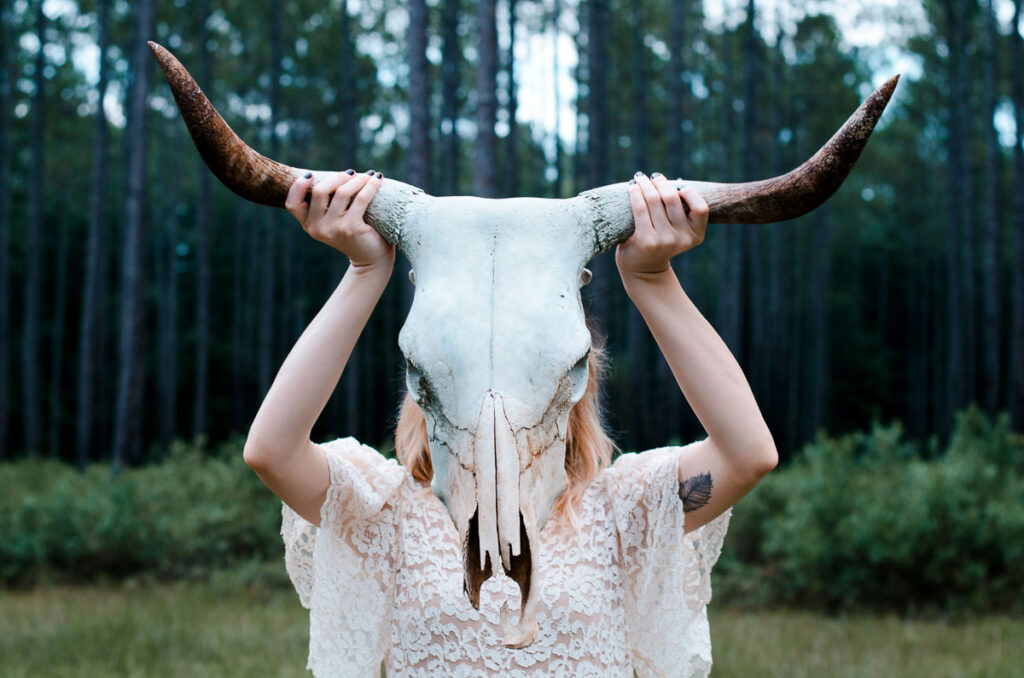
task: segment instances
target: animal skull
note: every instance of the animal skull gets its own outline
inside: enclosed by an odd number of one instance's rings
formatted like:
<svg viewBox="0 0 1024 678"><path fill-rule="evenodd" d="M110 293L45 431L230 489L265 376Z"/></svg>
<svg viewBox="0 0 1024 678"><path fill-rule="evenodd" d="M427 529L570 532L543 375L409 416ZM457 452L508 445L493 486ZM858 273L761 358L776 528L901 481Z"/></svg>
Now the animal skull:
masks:
<svg viewBox="0 0 1024 678"><path fill-rule="evenodd" d="M587 261L633 234L632 214L625 183L592 189L568 200L521 198L431 197L418 188L385 178L366 212L366 221L410 258L416 289L412 306L398 339L406 359L408 388L426 417L433 474L432 490L446 506L464 546L465 592L478 608L480 587L498 565L520 585L523 603L519 623L504 640L512 648L530 644L536 633L536 575L531 550L565 484L564 457L569 412L587 387L590 341L579 292ZM803 165L780 177L737 185L688 181L709 203L711 223L764 223L796 218L823 203L849 174L896 86L898 74L869 96L825 146ZM244 199L281 208L292 182L306 172L261 156L236 136L177 59L161 46L150 42L199 152L219 179ZM323 182L337 173L317 171L314 175Z"/></svg>

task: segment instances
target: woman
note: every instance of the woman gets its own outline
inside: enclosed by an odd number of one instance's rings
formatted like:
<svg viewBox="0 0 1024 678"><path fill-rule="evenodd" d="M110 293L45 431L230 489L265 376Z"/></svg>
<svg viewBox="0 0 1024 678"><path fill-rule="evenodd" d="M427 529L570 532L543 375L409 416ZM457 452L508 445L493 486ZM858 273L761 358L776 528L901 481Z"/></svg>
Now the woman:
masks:
<svg viewBox="0 0 1024 678"><path fill-rule="evenodd" d="M382 661L389 676L482 675L642 675L707 676L711 663L706 605L710 597L709 572L719 553L732 506L778 463L774 443L743 373L727 347L683 291L669 264L671 258L701 243L707 227L708 205L694 189L676 187L663 176L637 173L628 187L636 231L616 249L616 261L625 289L646 320L686 398L709 435L686 446L623 455L608 465L613 445L601 427L596 399L601 351L591 351L588 392L572 411L566 446L567 489L543 530L538 551L542 608L537 641L519 650L502 646L501 634L520 591L500 572L483 585L479 611L463 595L461 546L443 505L428 489L431 471L422 412L406 397L395 436L399 464L348 438L316 445L309 433L335 387L358 336L390 277L396 252L362 218L380 183L381 173L349 171L319 185L310 174L293 184L285 206L311 236L347 254L351 263L342 281L289 353L252 424L244 452L246 462L281 500L287 567L303 604L311 610L309 668L318 676L377 675ZM303 199L313 185L311 202Z"/></svg>

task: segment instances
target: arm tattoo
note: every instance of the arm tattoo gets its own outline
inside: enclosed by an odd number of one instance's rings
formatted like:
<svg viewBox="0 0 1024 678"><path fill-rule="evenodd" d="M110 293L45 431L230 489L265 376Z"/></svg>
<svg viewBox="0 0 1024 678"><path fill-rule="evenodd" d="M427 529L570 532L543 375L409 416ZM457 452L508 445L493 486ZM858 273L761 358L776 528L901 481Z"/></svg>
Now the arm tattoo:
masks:
<svg viewBox="0 0 1024 678"><path fill-rule="evenodd" d="M705 472L691 477L680 483L678 493L684 505L684 512L692 512L706 505L710 499L713 484L711 476L709 472Z"/></svg>

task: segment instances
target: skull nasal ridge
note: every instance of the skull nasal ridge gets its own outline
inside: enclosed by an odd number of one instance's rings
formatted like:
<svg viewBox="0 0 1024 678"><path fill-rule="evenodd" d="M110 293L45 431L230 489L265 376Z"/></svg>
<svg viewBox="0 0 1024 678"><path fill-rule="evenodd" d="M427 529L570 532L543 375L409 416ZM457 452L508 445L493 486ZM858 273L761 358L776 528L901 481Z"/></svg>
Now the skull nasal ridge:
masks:
<svg viewBox="0 0 1024 678"><path fill-rule="evenodd" d="M495 297L497 248L497 233L492 233L490 253L490 268L491 274L489 295L490 299L489 308L489 361L488 386L491 391L494 387L495 322Z"/></svg>

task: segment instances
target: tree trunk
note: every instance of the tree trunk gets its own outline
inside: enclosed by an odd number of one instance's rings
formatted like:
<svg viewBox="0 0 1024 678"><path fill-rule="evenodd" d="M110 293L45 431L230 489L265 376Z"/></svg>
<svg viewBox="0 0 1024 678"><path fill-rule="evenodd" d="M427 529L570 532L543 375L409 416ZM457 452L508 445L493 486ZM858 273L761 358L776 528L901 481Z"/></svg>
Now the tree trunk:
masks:
<svg viewBox="0 0 1024 678"><path fill-rule="evenodd" d="M757 225L741 229L741 241L744 246L738 256L739 261L743 262L745 250L746 266L741 266L747 280L746 286L748 303L740 305L747 309L746 318L750 326L747 349L744 353L753 391L757 396L765 393L766 370L768 365L767 344L765 284L763 278L761 237L763 229ZM762 77L758 67L761 57L758 46L758 34L755 27L756 11L754 0L748 0L746 20L743 27L743 91L742 160L741 181L757 180L761 170L756 160L760 155L757 145L758 120L755 113L758 109L756 85Z"/></svg>
<svg viewBox="0 0 1024 678"><path fill-rule="evenodd" d="M581 89L578 85L574 105L574 136L572 160L572 179L573 183L572 194L577 194L587 188L587 180L588 166L585 162L586 150L584 139L585 122L586 118L585 110L585 101L580 93ZM589 74L585 68L586 60L584 56L586 49L586 31L583 25L589 25L589 13L586 4L578 1L576 5L577 15L577 30L574 36L574 41L578 58L574 72L575 81L579 85L590 80ZM590 102L588 95L586 102Z"/></svg>
<svg viewBox="0 0 1024 678"><path fill-rule="evenodd" d="M629 372L628 380L630 391L634 396L629 401L631 406L629 416L634 428L634 444L637 449L647 449L653 439L663 440L669 422L665 422L665 414L660 407L652 421L645 378L648 372L648 345L651 339L643 317L635 305L628 303L627 342ZM632 6L630 27L632 40L631 59L631 74L633 93L633 135L632 144L633 166L640 170L649 172L647 150L648 146L646 96L647 87L645 66L647 51L644 42L644 20L642 3L636 1ZM665 359L659 355L659 364ZM658 430L652 430L652 425L656 425Z"/></svg>
<svg viewBox="0 0 1024 678"><path fill-rule="evenodd" d="M668 172L677 177L686 177L689 172L686 160L687 150L684 146L684 113L687 103L687 89L683 79L685 71L685 59L683 51L687 43L686 22L687 0L679 0L670 3L669 30L670 55L668 71L669 75L668 81L669 109L667 116L667 126Z"/></svg>
<svg viewBox="0 0 1024 678"><path fill-rule="evenodd" d="M668 68L668 75L667 150L666 170L672 177L683 178L690 173L687 160L688 149L685 143L686 135L684 126L689 115L687 89L684 79L686 64L684 50L689 43L687 31L687 12L690 6L688 0L678 0L670 3L669 32L670 58ZM668 364L663 358L659 358L657 368L658 395L664 419L668 424L666 430L667 438L683 438L682 419L683 403L679 388ZM685 253L672 260L671 265L680 280L682 286L692 298L695 291L691 286L690 265L692 257Z"/></svg>
<svg viewBox="0 0 1024 678"><path fill-rule="evenodd" d="M345 165L352 168L361 167L358 161L359 145L359 115L357 94L361 88L361 82L350 74L354 72L352 67L357 57L351 27L351 16L348 10L348 0L342 0L339 17L339 41L340 55L338 74L347 74L349 79L348 86L339 87L339 115L341 123L339 139L339 151Z"/></svg>
<svg viewBox="0 0 1024 678"><path fill-rule="evenodd" d="M807 243L812 237L805 219L794 223L790 257L786 284L790 302L788 308L789 347L787 371L788 384L786 401L790 406L786 412L785 429L788 448L797 448L805 439L801 425L808 415L800 405L803 401L804 383L803 375L805 370L807 338L807 317L804 293L805 285L801 282L808 278L807 263L810 256L810 248Z"/></svg>
<svg viewBox="0 0 1024 678"><path fill-rule="evenodd" d="M70 235L69 220L65 212L59 219L58 227L59 235L54 298L53 299L53 322L51 338L51 359L49 381L49 406L48 427L49 457L54 460L61 460L61 434L63 414L61 405L63 393L64 335L67 288L67 272Z"/></svg>
<svg viewBox="0 0 1024 678"><path fill-rule="evenodd" d="M968 157L971 141L970 125L966 107L968 77L966 23L966 0L944 0L949 41L949 98L950 118L948 140L948 193L951 203L948 211L947 276L949 286L948 303L947 406L945 430L952 426L954 414L974 397L974 338L973 229L971 223L970 161Z"/></svg>
<svg viewBox="0 0 1024 678"><path fill-rule="evenodd" d="M10 117L11 99L10 54L12 50L8 25L10 18L9 2L2 0L0 4L0 462L8 457L8 434L11 409L10 405L14 387L10 375L11 362L10 358L12 329L10 297L10 262L11 200L10 189L11 167Z"/></svg>
<svg viewBox="0 0 1024 678"><path fill-rule="evenodd" d="M561 107L561 92L560 79L561 69L559 55L559 46L561 35L562 0L555 0L551 18L553 38L553 62L554 84L553 92L554 106L554 176L552 184L552 196L558 199L564 198L564 174L563 170L564 160L563 142L560 135L562 114ZM518 161L515 165L517 176L518 174Z"/></svg>
<svg viewBox="0 0 1024 678"><path fill-rule="evenodd" d="M806 437L812 440L817 430L829 426L827 405L830 356L829 345L830 341L828 316L830 307L829 296L831 277L831 226L827 206L821 206L815 213L813 232L813 246L811 274L811 360L810 383L807 393L807 405L804 410L807 415Z"/></svg>
<svg viewBox="0 0 1024 678"><path fill-rule="evenodd" d="M165 238L157 238L155 276L161 292L157 306L158 350L157 368L158 380L157 387L159 408L158 421L158 432L160 444L164 450L168 450L177 431L178 409L177 397L178 389L177 306L176 247L178 236L177 204L179 191L177 154L176 149L180 147L180 125L175 125L167 142L163 144L160 153L164 158L160 165L168 170L163 188L169 198L163 206L164 214L155 218L156 225L165 224Z"/></svg>
<svg viewBox="0 0 1024 678"><path fill-rule="evenodd" d="M407 163L407 181L430 193L432 189L432 168L430 134L430 67L426 55L429 19L425 0L409 0L409 23L407 40L409 67L409 86L408 91L410 122L409 132L410 144ZM397 257L393 273L399 282L398 300L403 318L411 305L414 288L408 283L410 267L407 257Z"/></svg>
<svg viewBox="0 0 1024 678"><path fill-rule="evenodd" d="M609 135L608 92L608 31L609 13L608 0L593 0L589 5L588 58L588 128L589 134L587 151L589 187L597 187L608 183L609 176L608 169L609 156L608 139Z"/></svg>
<svg viewBox="0 0 1024 678"><path fill-rule="evenodd" d="M588 74L587 113L588 124L587 163L587 188L599 187L608 183L609 175L609 120L608 101L609 33L609 0L593 0L588 6L587 68ZM603 326L610 316L609 296L612 288L610 279L613 275L612 253L605 253L594 258L590 265L593 272L592 282L587 288L597 322Z"/></svg>
<svg viewBox="0 0 1024 678"><path fill-rule="evenodd" d="M331 399L331 421L336 427L344 416L345 434L359 438L362 432L360 428L361 412L367 405L359 394L363 377L361 368L367 353L367 341L363 338L355 346L341 376L341 393L336 392ZM358 125L359 115L356 93L359 88L358 82L349 87L343 87L339 100L341 127L339 155L351 166L361 167L358 161L359 149ZM345 73L355 58L355 47L351 32L351 18L348 12L347 0L343 0L341 8L339 41L341 50L340 72ZM346 265L344 257L333 252L327 294L332 293L344 275Z"/></svg>
<svg viewBox="0 0 1024 678"><path fill-rule="evenodd" d="M477 107L476 116L477 138L474 160L474 192L476 196L487 198L497 197L497 144L495 132L496 112L496 80L497 46L495 4L495 0L481 0L477 4L478 56L476 71Z"/></svg>
<svg viewBox="0 0 1024 678"><path fill-rule="evenodd" d="M783 237L769 237L768 314L767 360L768 364L767 381L768 392L781 395L783 385L787 377L784 369L786 349L783 284ZM773 133L769 151L769 172L773 177L782 173L782 161L780 143L777 132L782 129L782 107L785 96L783 72L786 66L781 47L783 34L781 22L777 21L777 33L772 55L770 79L771 101L769 126ZM770 422L782 421L785 412L789 405L782 397L772 397L765 403Z"/></svg>
<svg viewBox="0 0 1024 678"><path fill-rule="evenodd" d="M106 52L109 45L109 0L99 0L98 12L100 59L97 92L99 104L94 123L92 158L92 181L85 277L83 283L79 335L76 434L75 452L78 469L84 469L90 460L90 447L93 442L94 399L97 394L94 369L97 363L103 364L102 356L97 360L96 349L97 329L101 300L99 296L102 252L108 246L106 239L107 194L105 190L108 180L108 123L103 105L108 83Z"/></svg>
<svg viewBox="0 0 1024 678"><path fill-rule="evenodd" d="M718 322L720 334L734 356L742 362L740 347L741 289L741 234L735 225L722 224L715 227L720 280ZM722 119L723 175L726 181L735 181L735 168L733 158L735 138L734 110L733 106L735 95L732 79L734 62L733 47L734 36L726 29L722 36L724 65L723 70L724 85L722 99Z"/></svg>
<svg viewBox="0 0 1024 678"><path fill-rule="evenodd" d="M211 174L199 158L198 171L199 187L196 205L196 257L195 376L192 419L192 438L198 438L207 428L208 377L210 320L210 262ZM213 86L212 61L208 43L210 38L208 26L208 18L210 13L209 0L200 0L199 7L200 28L199 35L199 57L202 86L212 91Z"/></svg>
<svg viewBox="0 0 1024 678"><path fill-rule="evenodd" d="M1012 69L1012 88L1016 125L1016 135L1013 156L1012 193L1014 202L1013 217L1013 246L1012 285L1012 329L1010 338L1011 364L1008 399L1014 428L1018 431L1024 431L1024 149L1024 77L1019 66ZM1015 0L1011 36L1010 64L1022 64L1022 38L1017 28L1020 24L1022 11L1022 0Z"/></svg>
<svg viewBox="0 0 1024 678"><path fill-rule="evenodd" d="M999 38L993 11L992 0L988 0L985 12L987 38L984 42L985 85L986 95L985 111L986 157L983 185L985 209L982 265L984 291L982 297L983 310L984 402L987 411L993 416L997 411L999 396L999 359L1000 349L999 332L1002 325L999 311L1000 307L999 264L997 255L1000 233L999 210L1000 151L997 133L993 120L998 101L996 89L997 69L995 46Z"/></svg>
<svg viewBox="0 0 1024 678"><path fill-rule="evenodd" d="M426 56L428 18L425 0L409 0L409 23L407 43L408 47L409 73L410 150L408 156L407 181L429 193L431 189L430 184L431 156L430 149L430 113L429 65Z"/></svg>
<svg viewBox="0 0 1024 678"><path fill-rule="evenodd" d="M125 204L124 252L122 263L121 294L121 323L119 341L119 365L116 400L113 453L113 469L116 474L126 460L136 461L139 440L142 397L142 330L144 270L143 244L145 237L144 203L146 159L146 102L150 56L146 40L151 35L153 23L153 0L140 0L136 5L135 40L132 63L134 77L128 119L129 154L127 159L128 189Z"/></svg>
<svg viewBox="0 0 1024 678"><path fill-rule="evenodd" d="M274 320L275 264L278 238L276 232L279 221L275 210L265 210L264 234L260 244L260 257L262 264L260 293L259 346L259 389L261 398L268 391L272 380L272 365L274 353ZM269 101L271 113L270 157L279 157L280 141L275 127L280 113L280 99L279 88L281 65L281 29L282 15L280 3L275 2L271 4L270 21L270 51L271 55Z"/></svg>
<svg viewBox="0 0 1024 678"><path fill-rule="evenodd" d="M508 114L509 126L508 134L505 141L505 153L506 157L503 193L508 197L515 197L518 192L518 179L519 169L518 165L517 98L515 74L515 55L517 8L516 0L508 0L510 38L506 58ZM554 57L555 61L554 71L556 75L556 89L555 96L557 102L557 50ZM556 119L558 114L556 105Z"/></svg>
<svg viewBox="0 0 1024 678"><path fill-rule="evenodd" d="M45 166L45 107L44 48L46 44L46 17L43 11L43 1L39 0L37 4L36 24L39 46L35 61L35 93L33 101L31 128L31 149L32 165L28 190L29 209L26 277L23 302L24 306L24 316L22 336L22 362L23 388L22 401L24 450L31 457L35 457L41 450L39 387L40 381L38 347L40 342L39 311L42 280L42 247L41 232L45 228L43 207Z"/></svg>
<svg viewBox="0 0 1024 678"><path fill-rule="evenodd" d="M251 364L247 359L249 355L246 329L244 309L249 305L250 301L246 294L244 270L248 261L247 249L249 241L253 236L253 229L247 227L246 219L251 211L247 205L241 204L235 209L232 258L231 332L232 388L232 431L243 432L247 430L245 396L247 380L246 373Z"/></svg>
<svg viewBox="0 0 1024 678"><path fill-rule="evenodd" d="M457 130L457 123L459 115L458 96L459 68L462 58L458 35L459 13L459 0L444 0L442 12L442 35L443 39L442 58L442 90L443 108L441 129L444 147L444 169L441 190L449 195L459 194L459 140Z"/></svg>

